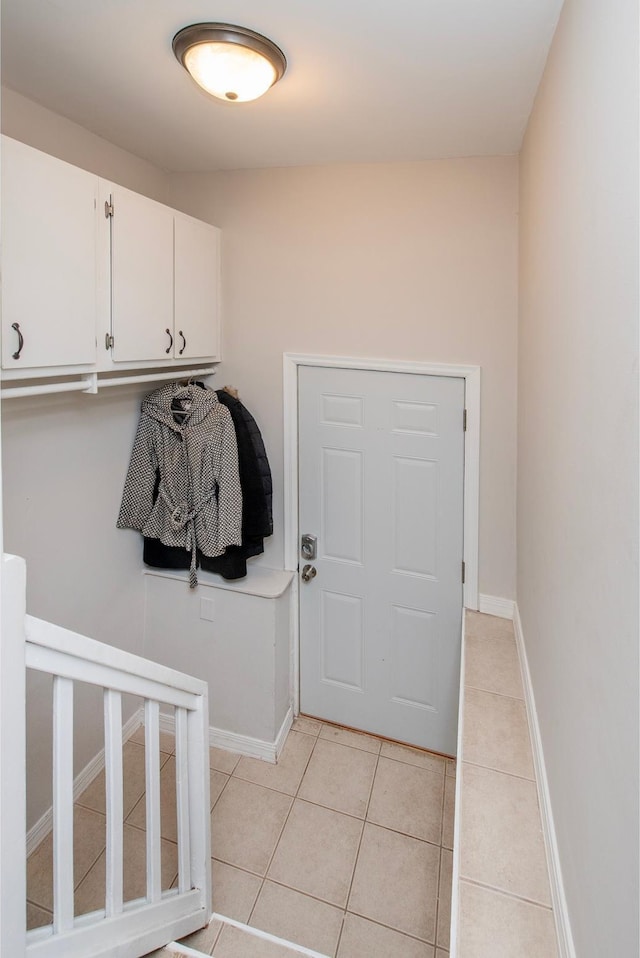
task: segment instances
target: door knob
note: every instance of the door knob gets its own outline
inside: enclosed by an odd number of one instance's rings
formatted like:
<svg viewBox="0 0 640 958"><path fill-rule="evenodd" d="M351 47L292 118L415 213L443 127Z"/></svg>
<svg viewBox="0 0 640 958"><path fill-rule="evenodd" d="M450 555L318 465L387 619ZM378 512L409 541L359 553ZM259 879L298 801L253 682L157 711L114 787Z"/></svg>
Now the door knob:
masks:
<svg viewBox="0 0 640 958"><path fill-rule="evenodd" d="M315 567L309 564L305 564L303 568L301 573L301 577L304 582L309 582L317 575L317 571Z"/></svg>

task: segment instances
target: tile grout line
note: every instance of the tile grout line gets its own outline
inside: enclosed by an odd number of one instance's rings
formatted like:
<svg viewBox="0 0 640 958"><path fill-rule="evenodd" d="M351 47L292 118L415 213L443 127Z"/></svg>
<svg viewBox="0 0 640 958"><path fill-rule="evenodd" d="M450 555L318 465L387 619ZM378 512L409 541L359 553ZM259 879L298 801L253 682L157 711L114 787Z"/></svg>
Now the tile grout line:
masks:
<svg viewBox="0 0 640 958"><path fill-rule="evenodd" d="M349 888L347 893L341 926L335 951L337 957L340 948L351 894L365 830L374 787L382 750L382 744L380 744L380 749L376 756L376 762L371 782L368 799L364 814L362 829L354 862Z"/></svg>
<svg viewBox="0 0 640 958"><path fill-rule="evenodd" d="M269 859L255 900L245 924L249 925L254 913L259 899L265 884L269 870L294 806L303 780L309 765L319 739L318 735L310 752L301 775L295 792L293 796L287 796L291 798L291 803L283 824L276 841L273 850ZM280 794L286 794L281 791ZM249 783L254 785L257 783ZM275 788L271 790L277 791Z"/></svg>
<svg viewBox="0 0 640 958"><path fill-rule="evenodd" d="M367 819L328 805L324 805L317 801L313 801L307 798L299 797L297 793L292 796L291 794L275 788L273 786L269 786L243 779L238 777L237 780L258 788L263 788L281 795L284 795L298 801L339 814L359 822L368 822L386 831L405 836L432 846L437 848L442 847L447 847L441 845L441 840L437 842L432 842L411 833L405 832L387 825L382 825L376 822L371 821ZM418 766L409 766L413 768ZM371 751L369 754L374 755Z"/></svg>
<svg viewBox="0 0 640 958"><path fill-rule="evenodd" d="M417 768L435 775L439 775L442 773L443 777L446 777L446 763L450 759L442 759L442 768L438 769L428 766L410 762L384 755L380 753L379 757L387 761L412 768Z"/></svg>
<svg viewBox="0 0 640 958"><path fill-rule="evenodd" d="M525 703L524 695L521 697L498 691L491 689L482 688L466 682L464 684L465 690L469 690L474 692L478 692L485 695L495 696L502 699L509 699L518 702Z"/></svg>
<svg viewBox="0 0 640 958"><path fill-rule="evenodd" d="M92 787L93 783L92 781L83 792L78 797L74 802L74 806L77 805L85 809L96 813L102 815L106 818L106 812L95 808L82 802L83 795ZM175 752L167 753L161 749L159 750L160 762L160 773L171 758L175 756ZM123 745L123 773L124 771L124 751L127 745L133 746L136 750L140 749L144 754L145 750L144 744L134 742L127 740ZM141 798L145 796L146 790L146 786L136 800L127 815L123 820L125 823L127 817L132 814L135 808L139 803ZM99 774L105 774L103 768ZM164 755L164 761L161 760Z"/></svg>
<svg viewBox="0 0 640 958"><path fill-rule="evenodd" d="M538 907L547 911L553 912L553 905L546 905L534 899L526 897L480 881L461 874L460 881L485 889L499 895L502 895L508 898Z"/></svg>
<svg viewBox="0 0 640 958"><path fill-rule="evenodd" d="M455 756L440 752L436 752L429 749L403 742L399 740L385 737L372 732L368 732L326 720L322 720L308 717L310 721L318 722L323 727L340 730L365 738L375 739L382 746L386 745L395 746L429 756L434 756L445 761L448 759L455 761ZM359 746L350 746L357 748Z"/></svg>
<svg viewBox="0 0 640 958"><path fill-rule="evenodd" d="M340 911L345 911L340 905L336 905L334 901L329 901L311 893L306 891L302 891L294 886L288 885L283 881L272 877L264 880L266 880L281 887L295 892L301 896L330 907Z"/></svg>
<svg viewBox="0 0 640 958"><path fill-rule="evenodd" d="M27 903L32 905L37 908L48 913L52 914L52 910L46 907L39 904L38 902L31 899L27 895L25 899Z"/></svg>
<svg viewBox="0 0 640 958"><path fill-rule="evenodd" d="M220 792L209 813L210 832L209 841L209 857L213 862L214 856L212 829L212 816L214 810L226 789L231 779L232 773L227 775L227 780ZM212 873L211 875L211 900L209 905L213 911L214 909L213 902L214 886ZM211 865L211 873L213 870L213 865ZM211 771L211 767L209 764L209 771ZM218 942L216 937L216 941L214 944Z"/></svg>
<svg viewBox="0 0 640 958"><path fill-rule="evenodd" d="M434 937L434 954L437 947L437 943L439 935L440 899L440 891L442 867L444 832L444 824L446 797L446 765L443 783L440 828L440 846L438 870L438 875L436 887L436 907Z"/></svg>
<svg viewBox="0 0 640 958"><path fill-rule="evenodd" d="M442 845L442 839L437 842L431 842L425 839L410 833L401 831L378 823L368 819L365 819L365 824L369 824L393 834L402 836L421 843L438 849L446 846Z"/></svg>
<svg viewBox="0 0 640 958"><path fill-rule="evenodd" d="M442 799L441 810L440 833L440 840L439 844L442 849L442 845L444 838L444 818L445 814L446 794L446 767L445 769L445 775L443 781Z"/></svg>
<svg viewBox="0 0 640 958"><path fill-rule="evenodd" d="M297 892L300 895L311 900L343 911L344 915L351 914L375 925L411 939L422 944L433 945L448 953L448 950L424 938L420 938L413 933L398 928L354 911L353 912L344 910L333 903L313 895L307 892L303 892L276 879L270 878L269 881L283 888ZM258 877L253 873L247 873ZM448 851L448 849L442 849Z"/></svg>
<svg viewBox="0 0 640 958"><path fill-rule="evenodd" d="M221 927L218 930L216 934L213 942L209 950L209 955L212 956L216 946L217 945L225 926L225 922L220 922Z"/></svg>
<svg viewBox="0 0 640 958"><path fill-rule="evenodd" d="M240 871L244 874L256 878L261 879L262 876L255 872L251 871L245 867L234 864L228 862L223 859L219 859L211 856L212 861Z"/></svg>
<svg viewBox="0 0 640 958"><path fill-rule="evenodd" d="M106 857L106 844L105 847L101 852L94 862L89 870L78 885L74 890L74 899L76 893L80 892L80 887L85 880L87 880L89 873L97 864L101 858ZM76 914L74 917L78 917ZM74 909L75 911L75 904ZM124 857L123 860L124 863Z"/></svg>
<svg viewBox="0 0 640 958"><path fill-rule="evenodd" d="M522 781L532 783L535 787L536 783L535 778L529 778L525 776L489 765L485 765L478 761L473 762L465 759L461 764L483 769L512 778Z"/></svg>
<svg viewBox="0 0 640 958"><path fill-rule="evenodd" d="M133 814L136 808L139 806L141 801L146 798L146 786L145 789L140 796L136 801L130 810L123 818L123 824L132 824L128 820ZM142 830L146 831L146 804L145 807L145 828ZM140 826L133 825L133 827L138 827Z"/></svg>
<svg viewBox="0 0 640 958"><path fill-rule="evenodd" d="M355 911L347 913L378 926L386 929L402 936L409 938L414 941L431 946L435 949L438 947L436 943L425 938L421 938L412 933L385 923ZM448 949L440 949L446 951Z"/></svg>
<svg viewBox="0 0 640 958"><path fill-rule="evenodd" d="M74 882L74 893L79 890L81 884L87 877L89 873L94 866L100 858L106 851L106 839L105 844L97 856L86 871L80 880L75 884Z"/></svg>
<svg viewBox="0 0 640 958"><path fill-rule="evenodd" d="M481 692L497 696L514 701L525 703L524 694L522 696L512 695L508 693L497 691L494 689L489 689L471 684L467 683L464 683L465 690L469 689L470 690Z"/></svg>

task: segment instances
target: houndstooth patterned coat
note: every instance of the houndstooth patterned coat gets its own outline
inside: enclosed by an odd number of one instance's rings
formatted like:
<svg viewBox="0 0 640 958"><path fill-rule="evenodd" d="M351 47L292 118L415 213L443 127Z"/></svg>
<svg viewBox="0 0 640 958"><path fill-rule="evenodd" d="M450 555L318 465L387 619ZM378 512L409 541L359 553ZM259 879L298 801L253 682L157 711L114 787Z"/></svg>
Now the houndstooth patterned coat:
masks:
<svg viewBox="0 0 640 958"><path fill-rule="evenodd" d="M238 471L238 456L234 426L228 409L219 402L214 391L194 385L182 386L171 382L150 394L144 400L124 488L117 527L140 530L144 536L158 539L167 546L181 547L191 552L190 588L197 586L196 567L196 549L210 557L221 555L229 545L241 545L242 495Z"/></svg>

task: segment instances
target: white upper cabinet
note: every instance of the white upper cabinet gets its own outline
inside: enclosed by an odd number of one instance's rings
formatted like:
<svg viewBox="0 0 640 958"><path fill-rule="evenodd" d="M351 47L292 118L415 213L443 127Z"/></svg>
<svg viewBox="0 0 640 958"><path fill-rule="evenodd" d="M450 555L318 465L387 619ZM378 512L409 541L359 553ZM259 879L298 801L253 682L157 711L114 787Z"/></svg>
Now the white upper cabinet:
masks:
<svg viewBox="0 0 640 958"><path fill-rule="evenodd" d="M219 229L123 188L102 183L104 199L111 207L111 331L113 338L112 354L114 362L185 360L198 358L219 359Z"/></svg>
<svg viewBox="0 0 640 958"><path fill-rule="evenodd" d="M205 361L220 360L219 295L220 230L11 139L2 136L2 366L9 378L19 378L22 369L30 378L49 368L66 375L80 366L98 371L180 365L194 360Z"/></svg>
<svg viewBox="0 0 640 958"><path fill-rule="evenodd" d="M220 232L217 228L188 216L176 213L174 217L175 294L174 301L175 330L176 334L174 349L176 358L220 357L219 328L219 260Z"/></svg>
<svg viewBox="0 0 640 958"><path fill-rule="evenodd" d="M121 187L106 185L113 209L111 220L111 306L114 361L129 361L163 360L174 357L174 319L173 211L167 207Z"/></svg>
<svg viewBox="0 0 640 958"><path fill-rule="evenodd" d="M97 217L98 177L9 138L2 137L2 187L1 210L2 250L2 364L5 369L18 370L40 367L94 364L96 357L96 321Z"/></svg>

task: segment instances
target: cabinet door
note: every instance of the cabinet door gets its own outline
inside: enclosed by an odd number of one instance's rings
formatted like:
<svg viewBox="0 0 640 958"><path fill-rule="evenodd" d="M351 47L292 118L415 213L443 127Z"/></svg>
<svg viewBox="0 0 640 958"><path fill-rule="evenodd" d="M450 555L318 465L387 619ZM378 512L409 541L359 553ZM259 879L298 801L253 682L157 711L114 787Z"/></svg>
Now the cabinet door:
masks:
<svg viewBox="0 0 640 958"><path fill-rule="evenodd" d="M176 214L175 219L175 357L180 359L202 357L219 358L219 229L192 218Z"/></svg>
<svg viewBox="0 0 640 958"><path fill-rule="evenodd" d="M111 218L112 260L112 308L113 360L118 361L155 360L162 361L173 358L174 325L173 320L173 211L165 206L121 187L113 186L111 190L113 213Z"/></svg>
<svg viewBox="0 0 640 958"><path fill-rule="evenodd" d="M9 138L2 137L2 183L1 206L2 252L2 365L6 369L60 366L94 363L96 354L96 213L98 177Z"/></svg>

